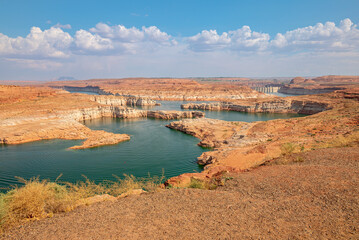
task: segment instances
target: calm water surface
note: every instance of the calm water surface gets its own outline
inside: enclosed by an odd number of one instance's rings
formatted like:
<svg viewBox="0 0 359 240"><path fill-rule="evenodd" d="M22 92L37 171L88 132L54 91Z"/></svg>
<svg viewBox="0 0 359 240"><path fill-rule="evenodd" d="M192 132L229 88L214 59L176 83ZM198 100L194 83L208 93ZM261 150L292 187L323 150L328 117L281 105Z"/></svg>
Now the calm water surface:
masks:
<svg viewBox="0 0 359 240"><path fill-rule="evenodd" d="M131 140L114 145L82 150L67 150L71 146L80 144L82 140L48 140L16 145L0 146L0 188L5 188L18 183L15 176L27 179L37 175L41 178L53 180L62 173L61 180L73 182L83 180L82 175L86 176L92 180L99 181L107 179L114 180L113 174L120 176L124 174L132 174L139 177L144 177L148 175L161 175L163 169L166 177L171 177L186 172L202 171L196 163L196 157L206 150L196 145L200 141L192 136L164 127L171 121L150 119L120 119L104 118L84 122L85 125L94 130L103 130L116 133L126 133L131 135ZM221 111L205 111L206 117L223 120L253 122L281 118L288 118L301 116L297 114L255 114ZM180 105L185 102L173 101L161 101L162 105L150 108L154 110L181 110Z"/></svg>

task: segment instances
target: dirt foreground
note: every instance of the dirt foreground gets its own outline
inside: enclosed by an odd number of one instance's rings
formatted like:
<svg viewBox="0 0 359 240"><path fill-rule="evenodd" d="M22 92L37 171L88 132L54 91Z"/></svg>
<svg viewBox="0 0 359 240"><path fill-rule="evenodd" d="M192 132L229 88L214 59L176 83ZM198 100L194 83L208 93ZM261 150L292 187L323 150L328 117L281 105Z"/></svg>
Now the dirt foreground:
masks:
<svg viewBox="0 0 359 240"><path fill-rule="evenodd" d="M184 189L170 189L155 193L132 196L111 202L104 202L81 208L69 213L56 215L52 218L27 223L14 229L0 239L359 239L359 147L354 148L331 148L296 154L291 158L294 162L290 162L286 165L277 165L284 160L279 159L267 166L262 166L249 172L227 176L228 180L225 185L214 190ZM296 161L300 157L300 162Z"/></svg>

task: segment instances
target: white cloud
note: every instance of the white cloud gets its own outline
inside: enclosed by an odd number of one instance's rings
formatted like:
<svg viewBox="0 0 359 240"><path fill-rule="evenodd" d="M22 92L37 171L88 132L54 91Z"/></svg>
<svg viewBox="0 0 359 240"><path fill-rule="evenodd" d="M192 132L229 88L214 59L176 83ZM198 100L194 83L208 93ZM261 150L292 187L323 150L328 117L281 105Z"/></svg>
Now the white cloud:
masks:
<svg viewBox="0 0 359 240"><path fill-rule="evenodd" d="M29 34L25 37L12 38L0 33L0 58L5 59L67 59L72 59L77 55L112 56L128 56L132 54L135 58L148 53L153 54L160 51L172 53L175 59L179 51L184 51L188 54L192 51L202 57L209 57L203 53L224 52L232 54L247 52L251 54L270 54L274 57L284 53L297 54L303 52L313 53L322 52L333 52L340 53L359 52L359 28L349 19L344 19L337 25L332 22L322 23L289 31L285 33L278 33L272 40L269 34L254 31L248 26L244 26L236 30L219 33L215 30L204 30L194 36L178 38L179 43L169 34L154 26L138 28L134 27L128 28L122 25L110 25L103 23L99 23L94 27L87 30L77 30L73 36L63 30L71 28L70 24L64 25L58 24L44 31L37 27L32 27ZM189 48L191 51L184 50Z"/></svg>
<svg viewBox="0 0 359 240"><path fill-rule="evenodd" d="M326 22L325 24L319 23L314 26L310 26L289 31L284 34L279 33L271 43L273 50L298 51L337 51L358 50L359 46L359 31L356 25L354 25L350 19L345 19L340 22L339 26L337 26L332 22Z"/></svg>
<svg viewBox="0 0 359 240"><path fill-rule="evenodd" d="M43 31L37 27L32 27L29 34L24 38L23 37L11 38L5 35L0 33L0 56L14 57L33 58L61 58L68 57L69 53L68 49L72 43L73 39L68 33L64 32L59 28L52 27L49 29Z"/></svg>
<svg viewBox="0 0 359 240"><path fill-rule="evenodd" d="M129 43L142 41L144 37L144 33L138 29L134 27L130 28L127 28L122 25L110 26L106 24L102 23L98 23L95 28L91 28L90 31L99 35L107 38L116 40L122 42L127 42Z"/></svg>
<svg viewBox="0 0 359 240"><path fill-rule="evenodd" d="M36 59L51 58L65 58L74 55L105 55L134 54L139 52L154 51L161 47L172 46L178 43L167 33L160 31L156 26L146 27L142 27L142 29L133 28L127 28L121 25L112 26L102 23L97 24L95 28L91 28L89 32L83 29L76 31L74 38L69 33L65 32L60 28L69 29L72 27L68 24L64 25L58 24L44 31L37 27L32 27L29 34L25 37L12 38L0 33L0 56L11 58Z"/></svg>
<svg viewBox="0 0 359 240"><path fill-rule="evenodd" d="M204 30L201 32L194 36L188 38L187 40L189 43L189 48L194 51L211 51L225 48L225 47L230 45L231 41L231 40L226 32L222 33L222 35L219 35L216 30Z"/></svg>
<svg viewBox="0 0 359 240"><path fill-rule="evenodd" d="M140 29L134 27L130 28L126 28L125 26L121 25L110 26L104 23L98 23L95 27L90 29L90 32L98 34L99 36L111 39L111 40L123 43L132 43L151 42L156 43L162 45L171 45L175 43L171 36L166 33L159 30L156 26L144 27Z"/></svg>
<svg viewBox="0 0 359 240"><path fill-rule="evenodd" d="M109 50L114 48L114 47L111 40L107 38L103 38L97 34L93 34L85 30L80 29L82 30L77 31L75 35L75 44L78 50L82 51L82 53L95 52L104 51Z"/></svg>
<svg viewBox="0 0 359 240"><path fill-rule="evenodd" d="M219 35L216 30L205 30L198 34L194 36L187 38L187 42L189 43L189 48L194 51L212 51L221 49L238 50L248 51L259 50L263 50L267 47L270 37L268 34L256 32L251 30L249 26L243 26L243 27L234 31L225 32Z"/></svg>
<svg viewBox="0 0 359 240"><path fill-rule="evenodd" d="M272 41L269 34L252 31L249 26L244 26L236 30L225 32L219 35L216 30L205 30L191 37L187 37L188 48L194 51L215 51L220 50L243 51L264 51L273 52L280 51L284 52L301 51L337 51L358 50L359 46L359 28L348 18L341 21L338 27L334 22L318 23L314 26L310 26L289 31L284 34L278 33Z"/></svg>
<svg viewBox="0 0 359 240"><path fill-rule="evenodd" d="M268 42L270 38L269 34L256 32L251 30L249 26L243 26L243 27L235 31L229 31L229 35L232 43L231 46L233 49L244 50L258 50L260 51L266 49Z"/></svg>
<svg viewBox="0 0 359 240"><path fill-rule="evenodd" d="M67 29L71 29L72 28L70 24L65 24L63 25L59 23L58 23L52 27L58 28Z"/></svg>

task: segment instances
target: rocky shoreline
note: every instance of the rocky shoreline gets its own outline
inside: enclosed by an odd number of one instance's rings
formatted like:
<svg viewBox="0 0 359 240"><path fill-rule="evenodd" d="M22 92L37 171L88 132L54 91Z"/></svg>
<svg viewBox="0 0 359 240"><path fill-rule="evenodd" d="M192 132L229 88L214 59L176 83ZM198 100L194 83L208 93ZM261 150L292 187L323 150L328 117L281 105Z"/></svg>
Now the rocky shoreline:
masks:
<svg viewBox="0 0 359 240"><path fill-rule="evenodd" d="M234 103L229 102L207 103L192 103L182 104L180 108L184 109L212 110L218 111L220 110L233 111L243 112L258 113L288 113L309 114L313 114L328 110L331 108L329 103L322 102L317 100L299 100L295 99L288 97L290 98L274 98L264 99L261 101L254 101L250 102L246 100L242 101L244 102L237 101Z"/></svg>
<svg viewBox="0 0 359 240"><path fill-rule="evenodd" d="M213 151L205 152L197 159L197 163L204 166L204 171L200 173L188 173L169 179L166 184L178 186L188 184L192 178L199 179L207 179L225 172L238 172L247 171L264 163L268 160L294 152L303 152L319 148L346 146L355 143L359 142L359 103L357 99L359 89L351 91L338 91L333 93L308 97L299 97L304 100L294 100L293 97L277 100L262 101L262 105L255 103L248 105L222 103L216 104L186 104L181 107L185 108L213 110L224 110L258 112L268 111L273 112L293 112L314 114L306 117L272 120L264 122L254 122L250 123L240 122L232 122L210 119L191 119L172 122L166 126L201 139L200 146L213 148ZM280 103L278 108L273 108L278 101ZM299 102L301 104L289 104ZM309 102L304 101L306 98Z"/></svg>

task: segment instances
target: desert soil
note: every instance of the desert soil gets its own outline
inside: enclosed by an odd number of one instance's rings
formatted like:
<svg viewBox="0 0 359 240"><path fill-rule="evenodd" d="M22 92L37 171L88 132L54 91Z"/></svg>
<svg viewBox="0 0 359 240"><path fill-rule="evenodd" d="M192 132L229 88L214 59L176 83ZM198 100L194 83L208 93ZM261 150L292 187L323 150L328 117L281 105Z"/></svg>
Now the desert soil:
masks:
<svg viewBox="0 0 359 240"><path fill-rule="evenodd" d="M359 239L359 146L350 148L332 148L300 153L286 159L281 159L248 172L232 174L225 185L214 190L186 189L172 189L119 199L113 202L104 202L79 208L72 212L55 215L54 217L27 223L12 230L2 237L2 239ZM287 161L285 165L278 164Z"/></svg>

